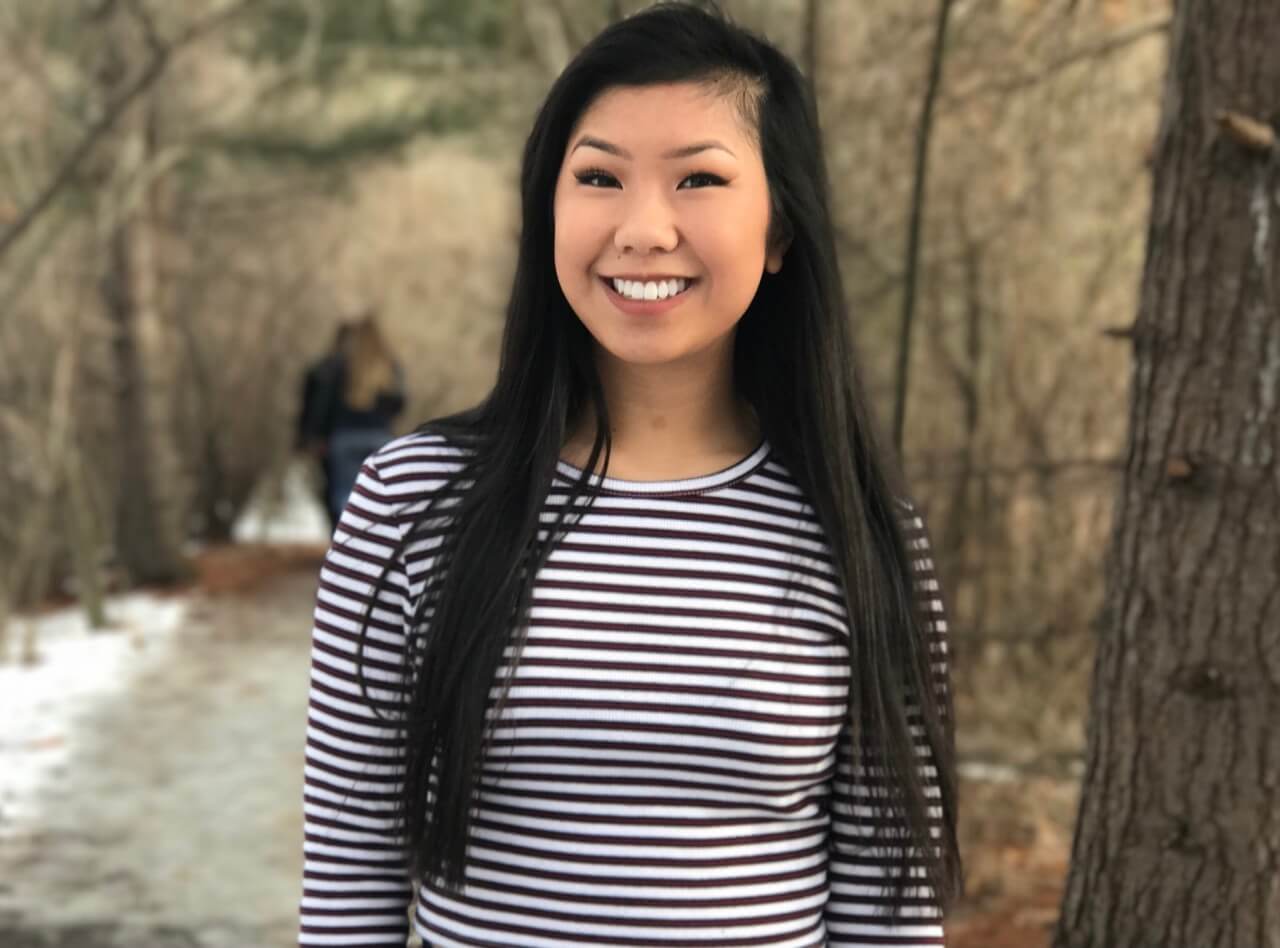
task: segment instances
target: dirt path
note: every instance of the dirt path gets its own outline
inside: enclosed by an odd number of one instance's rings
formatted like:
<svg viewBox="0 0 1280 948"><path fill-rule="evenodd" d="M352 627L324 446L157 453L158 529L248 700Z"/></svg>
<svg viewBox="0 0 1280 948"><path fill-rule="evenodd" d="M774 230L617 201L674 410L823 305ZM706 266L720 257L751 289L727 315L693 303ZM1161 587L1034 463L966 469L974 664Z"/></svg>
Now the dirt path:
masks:
<svg viewBox="0 0 1280 948"><path fill-rule="evenodd" d="M316 573L302 568L275 578L268 587L246 595L195 595L188 618L161 659L145 663L138 679L93 717L91 731L41 794L41 815L0 848L0 944L10 948L271 948L293 944L301 864L301 779L310 613Z"/></svg>

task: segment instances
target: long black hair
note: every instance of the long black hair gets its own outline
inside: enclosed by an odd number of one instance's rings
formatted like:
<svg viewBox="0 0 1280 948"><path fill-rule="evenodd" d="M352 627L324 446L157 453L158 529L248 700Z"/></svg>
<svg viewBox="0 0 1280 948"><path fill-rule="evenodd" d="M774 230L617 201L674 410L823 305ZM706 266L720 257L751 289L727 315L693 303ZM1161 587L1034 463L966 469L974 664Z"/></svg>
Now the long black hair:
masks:
<svg viewBox="0 0 1280 948"><path fill-rule="evenodd" d="M847 604L851 669L849 720L862 767L882 773L889 789L884 804L890 879L886 905L901 908L911 900L906 888L927 882L944 908L958 890L960 869L955 833L955 788L949 701L935 692L925 623L903 534L901 472L876 429L853 350L834 242L818 117L810 88L795 64L771 44L731 22L713 6L667 1L607 27L570 62L548 92L524 147L521 179L522 225L496 383L481 404L421 426L463 448L463 467L413 517L402 544L433 542L435 560L417 602L405 660L401 729L407 746L398 815L404 846L414 873L456 888L463 884L469 831L486 744L520 654L534 576L569 526L591 505L600 455L606 472L611 448L607 407L593 359L592 339L561 291L554 269L553 195L569 136L579 116L608 89L680 82L696 83L729 96L758 138L770 194L770 243L788 247L780 273L766 274L736 330L734 369L736 390L754 409L774 453L804 490L825 531ZM550 530L539 523L566 434L584 413L594 413L596 436L589 458ZM941 795L929 798L918 743L930 751ZM941 836L931 835L929 807L941 808ZM504 663L507 670L496 704L490 694ZM912 862L926 866L927 880L910 872Z"/></svg>

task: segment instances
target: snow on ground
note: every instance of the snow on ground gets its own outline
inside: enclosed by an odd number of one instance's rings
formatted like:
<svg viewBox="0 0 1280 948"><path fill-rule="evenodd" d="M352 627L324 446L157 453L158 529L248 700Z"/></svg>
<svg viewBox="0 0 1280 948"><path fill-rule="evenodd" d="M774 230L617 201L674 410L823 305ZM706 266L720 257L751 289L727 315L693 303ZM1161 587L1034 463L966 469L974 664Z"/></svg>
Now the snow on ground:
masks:
<svg viewBox="0 0 1280 948"><path fill-rule="evenodd" d="M202 587L177 594L132 593L107 599L108 630L91 630L78 608L12 618L6 655L0 656L0 945L95 948L281 948L294 943L301 872L301 791L311 608L314 603L316 572L300 566L249 590L218 593ZM276 490L261 490L233 533L249 543L305 544L328 541L327 520L300 467L293 467ZM21 662L26 641L33 642L34 663Z"/></svg>
<svg viewBox="0 0 1280 948"><path fill-rule="evenodd" d="M39 783L38 798L0 840L0 946L62 948L285 948L296 941L296 917L301 875L301 804L310 618L316 580L312 571L300 569L243 593L212 595L194 590L164 649L146 647L139 661L124 660L105 675L128 683L105 694L71 722L65 758Z"/></svg>
<svg viewBox="0 0 1280 948"><path fill-rule="evenodd" d="M113 696L126 691L137 674L166 660L172 645L172 631L181 623L188 604L185 598L134 592L107 600L108 630L91 630L81 610L75 607L40 616L17 616L10 622L8 654L0 656L0 838L29 816L49 775L64 765L76 746L78 722L88 720ZM231 531L236 542L277 543L324 543L330 538L326 515L315 494L305 461L292 462L276 482L264 481ZM19 660L23 642L34 638L37 661L28 665Z"/></svg>
<svg viewBox="0 0 1280 948"><path fill-rule="evenodd" d="M32 817L43 785L74 753L81 724L116 695L128 691L129 684L142 669L165 661L186 608L185 599L146 593L135 593L109 598L106 607L109 629L91 630L82 610L74 607L39 616L16 616L9 628L9 654L0 666L0 838ZM34 664L18 661L19 642L34 639Z"/></svg>
<svg viewBox="0 0 1280 948"><path fill-rule="evenodd" d="M279 480L267 479L260 484L233 528L232 535L237 542L268 543L323 543L329 540L330 532L326 515L322 505L317 501L315 490L310 481L311 473L305 461L296 461L288 466Z"/></svg>

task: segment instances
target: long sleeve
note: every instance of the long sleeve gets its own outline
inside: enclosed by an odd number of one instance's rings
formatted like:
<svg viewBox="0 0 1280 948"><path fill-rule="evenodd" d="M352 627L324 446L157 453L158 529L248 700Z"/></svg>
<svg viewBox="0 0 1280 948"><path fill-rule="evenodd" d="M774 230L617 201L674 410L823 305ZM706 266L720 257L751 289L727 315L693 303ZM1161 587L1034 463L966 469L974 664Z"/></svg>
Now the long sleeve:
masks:
<svg viewBox="0 0 1280 948"><path fill-rule="evenodd" d="M872 946L879 948L932 948L944 945L944 928L927 886L914 891L920 900L909 911L918 917L918 922L894 924L882 913L877 899L884 873L876 850L867 844L875 826L886 818L878 809L874 796L876 776L853 766L849 732L846 726L837 744L838 765L834 779L829 866L829 895L825 917L829 947ZM928 605L927 630L934 684L945 718L951 714L946 618L923 519L909 506L903 520L912 560L915 593ZM925 744L918 743L928 796L937 798L937 773ZM935 834L941 830L941 806L930 806L930 822Z"/></svg>
<svg viewBox="0 0 1280 948"><path fill-rule="evenodd" d="M411 886L393 828L394 797L403 769L403 743L392 718L405 640L405 607L408 585L404 568L394 554L400 534L391 497L372 460L365 463L338 524L321 571L314 616L304 778L304 877L300 911L299 944L317 946L406 945ZM362 656L365 689L358 678L357 653L361 625L384 568L387 582L374 603Z"/></svg>

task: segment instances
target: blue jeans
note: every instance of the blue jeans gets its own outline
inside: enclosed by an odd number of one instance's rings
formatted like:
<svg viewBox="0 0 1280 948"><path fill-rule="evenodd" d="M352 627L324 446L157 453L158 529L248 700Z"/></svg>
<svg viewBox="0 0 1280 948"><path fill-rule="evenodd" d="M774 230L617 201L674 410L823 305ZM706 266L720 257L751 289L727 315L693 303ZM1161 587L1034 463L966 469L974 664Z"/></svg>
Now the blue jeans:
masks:
<svg viewBox="0 0 1280 948"><path fill-rule="evenodd" d="M329 439L326 461L328 469L328 504L334 524L345 507L362 465L367 457L391 439L391 433L383 429L353 428L334 431Z"/></svg>

